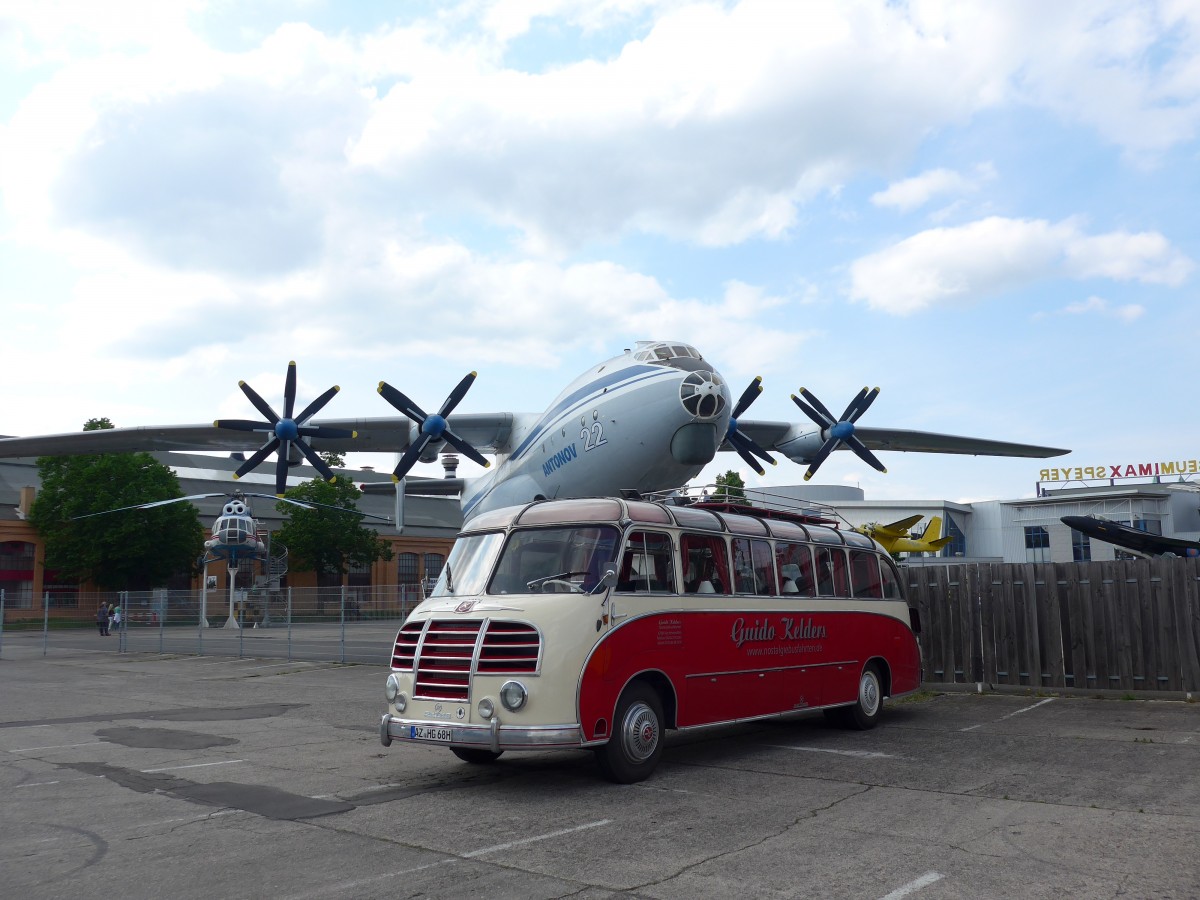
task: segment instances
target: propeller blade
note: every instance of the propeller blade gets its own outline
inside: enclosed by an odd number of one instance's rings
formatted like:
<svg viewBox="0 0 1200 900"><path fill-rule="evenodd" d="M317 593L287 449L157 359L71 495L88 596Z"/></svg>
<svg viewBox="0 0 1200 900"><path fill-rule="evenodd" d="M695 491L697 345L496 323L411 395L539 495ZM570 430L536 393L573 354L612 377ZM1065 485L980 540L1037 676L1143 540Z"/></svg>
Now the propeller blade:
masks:
<svg viewBox="0 0 1200 900"><path fill-rule="evenodd" d="M331 427L329 426L300 426L297 430L299 435L307 437L330 438L357 438L357 431Z"/></svg>
<svg viewBox="0 0 1200 900"><path fill-rule="evenodd" d="M490 461L469 444L451 431L448 428L443 434L443 438L457 450L468 458L485 468L490 468Z"/></svg>
<svg viewBox="0 0 1200 900"><path fill-rule="evenodd" d="M405 395L387 383L381 381L378 386L378 392L395 408L419 425L423 423L428 417L422 410Z"/></svg>
<svg viewBox="0 0 1200 900"><path fill-rule="evenodd" d="M257 422L250 420L218 420L214 421L214 427L235 430L266 433L273 433L273 429L270 423L262 422Z"/></svg>
<svg viewBox="0 0 1200 900"><path fill-rule="evenodd" d="M740 432L735 431L727 437L730 442L739 453L748 452L753 454L772 465L777 465L775 459L766 451L750 438Z"/></svg>
<svg viewBox="0 0 1200 900"><path fill-rule="evenodd" d="M805 482L810 480L821 465L840 441L836 439L830 439L825 442L814 457L810 460L810 464L803 477Z"/></svg>
<svg viewBox="0 0 1200 900"><path fill-rule="evenodd" d="M278 438L273 438L266 443L254 454L241 465L235 472L233 476L235 480L240 478L255 468L273 452L278 449L281 443Z"/></svg>
<svg viewBox="0 0 1200 900"><path fill-rule="evenodd" d="M863 392L860 396L858 404L853 413L848 412L846 419L852 423L856 422L867 410L878 396L880 392L879 388L875 387L868 393L864 387Z"/></svg>
<svg viewBox="0 0 1200 900"><path fill-rule="evenodd" d="M283 418L290 419L294 419L293 414L296 391L297 380L296 365L295 361L289 361L285 382L284 397L284 411Z"/></svg>
<svg viewBox="0 0 1200 900"><path fill-rule="evenodd" d="M822 429L826 429L835 424L832 420L828 420L796 395L794 394L790 396L794 403L816 424Z"/></svg>
<svg viewBox="0 0 1200 900"><path fill-rule="evenodd" d="M297 441L296 443L301 452L308 461L318 472L323 477L326 482L332 482L336 480L336 475L332 470L308 444L307 442L301 441Z"/></svg>
<svg viewBox="0 0 1200 900"><path fill-rule="evenodd" d="M816 396L803 387L799 387L799 392L826 422L828 423L827 428L838 421L833 416L831 412L826 408ZM793 396L793 400L797 399Z"/></svg>
<svg viewBox="0 0 1200 900"><path fill-rule="evenodd" d="M328 401L340 391L340 387L335 385L327 390L321 395L307 406L295 419L297 424L301 425L314 415L329 402Z"/></svg>
<svg viewBox="0 0 1200 900"><path fill-rule="evenodd" d="M864 387L859 392L847 405L842 415L838 421L855 421L851 417L855 412L859 403L861 403L868 394L868 388Z"/></svg>
<svg viewBox="0 0 1200 900"><path fill-rule="evenodd" d="M765 470L751 452L735 443L734 448L740 457L753 469L761 476L765 476Z"/></svg>
<svg viewBox="0 0 1200 900"><path fill-rule="evenodd" d="M291 442L283 442L277 455L275 478L276 494L277 497L283 497L286 491L287 483L286 485L287 470L289 465L290 447Z"/></svg>
<svg viewBox="0 0 1200 900"><path fill-rule="evenodd" d="M866 462L878 471L885 474L887 472L886 468L862 442L858 437L853 435L844 441L860 459Z"/></svg>
<svg viewBox="0 0 1200 900"><path fill-rule="evenodd" d="M453 410L465 395L477 376L477 372L472 371L458 383L441 407L438 414L444 418Z"/></svg>
<svg viewBox="0 0 1200 900"><path fill-rule="evenodd" d="M239 381L239 386L243 392L260 413L273 425L277 423L280 418L274 411L253 389L250 385L244 381Z"/></svg>
<svg viewBox="0 0 1200 900"><path fill-rule="evenodd" d="M736 419L740 417L759 395L762 391L762 380L761 376L756 376L740 397L731 414L732 418Z"/></svg>
<svg viewBox="0 0 1200 900"><path fill-rule="evenodd" d="M425 447L431 439L430 435L422 434L408 448L393 472L393 479L398 480L405 476L418 460Z"/></svg>

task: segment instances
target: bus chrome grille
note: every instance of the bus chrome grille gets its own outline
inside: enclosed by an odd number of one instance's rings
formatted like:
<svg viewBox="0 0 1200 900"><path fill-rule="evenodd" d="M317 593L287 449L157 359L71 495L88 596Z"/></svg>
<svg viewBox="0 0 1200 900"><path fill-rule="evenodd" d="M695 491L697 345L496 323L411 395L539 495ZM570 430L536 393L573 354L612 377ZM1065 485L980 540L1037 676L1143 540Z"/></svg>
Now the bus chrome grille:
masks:
<svg viewBox="0 0 1200 900"><path fill-rule="evenodd" d="M540 636L535 627L522 623L498 621L490 621L482 643L477 670L480 674L532 674L537 672L540 658Z"/></svg>
<svg viewBox="0 0 1200 900"><path fill-rule="evenodd" d="M524 623L490 620L434 620L406 623L398 633L392 656L392 668L414 671L414 696L418 698L466 702L470 698L470 677L474 674L537 674L540 665L541 637L536 628Z"/></svg>

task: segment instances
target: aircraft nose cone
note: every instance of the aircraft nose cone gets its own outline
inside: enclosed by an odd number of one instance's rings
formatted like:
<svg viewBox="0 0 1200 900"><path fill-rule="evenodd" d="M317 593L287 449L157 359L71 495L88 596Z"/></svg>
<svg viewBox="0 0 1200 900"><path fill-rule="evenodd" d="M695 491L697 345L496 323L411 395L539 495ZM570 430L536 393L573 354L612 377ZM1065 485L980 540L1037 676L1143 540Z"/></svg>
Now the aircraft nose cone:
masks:
<svg viewBox="0 0 1200 900"><path fill-rule="evenodd" d="M298 436L298 427L293 419L282 418L275 426L275 435L282 441L294 441Z"/></svg>

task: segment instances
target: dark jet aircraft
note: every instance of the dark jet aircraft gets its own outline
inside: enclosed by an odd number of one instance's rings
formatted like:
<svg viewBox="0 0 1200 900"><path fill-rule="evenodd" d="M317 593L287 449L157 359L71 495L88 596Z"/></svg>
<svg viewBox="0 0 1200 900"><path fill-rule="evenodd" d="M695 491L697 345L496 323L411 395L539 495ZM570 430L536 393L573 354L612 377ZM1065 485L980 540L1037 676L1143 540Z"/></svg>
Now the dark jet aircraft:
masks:
<svg viewBox="0 0 1200 900"><path fill-rule="evenodd" d="M1093 516L1063 516L1060 521L1090 537L1110 543L1143 556L1166 556L1195 557L1200 556L1200 542L1162 536Z"/></svg>

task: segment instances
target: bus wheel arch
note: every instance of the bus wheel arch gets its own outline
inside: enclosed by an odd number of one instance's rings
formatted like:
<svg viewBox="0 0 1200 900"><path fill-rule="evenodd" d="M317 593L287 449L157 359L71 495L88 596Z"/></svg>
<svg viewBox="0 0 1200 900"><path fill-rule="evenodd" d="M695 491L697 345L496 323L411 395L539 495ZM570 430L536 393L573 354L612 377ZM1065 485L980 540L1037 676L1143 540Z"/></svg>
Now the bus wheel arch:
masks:
<svg viewBox="0 0 1200 900"><path fill-rule="evenodd" d="M629 682L619 696L614 712L612 731L608 742L596 749L596 758L602 773L607 779L616 783L628 784L642 781L653 772L663 752L667 723L673 721L674 694L667 679L659 673L644 673ZM668 702L672 708L671 719L666 712Z"/></svg>

